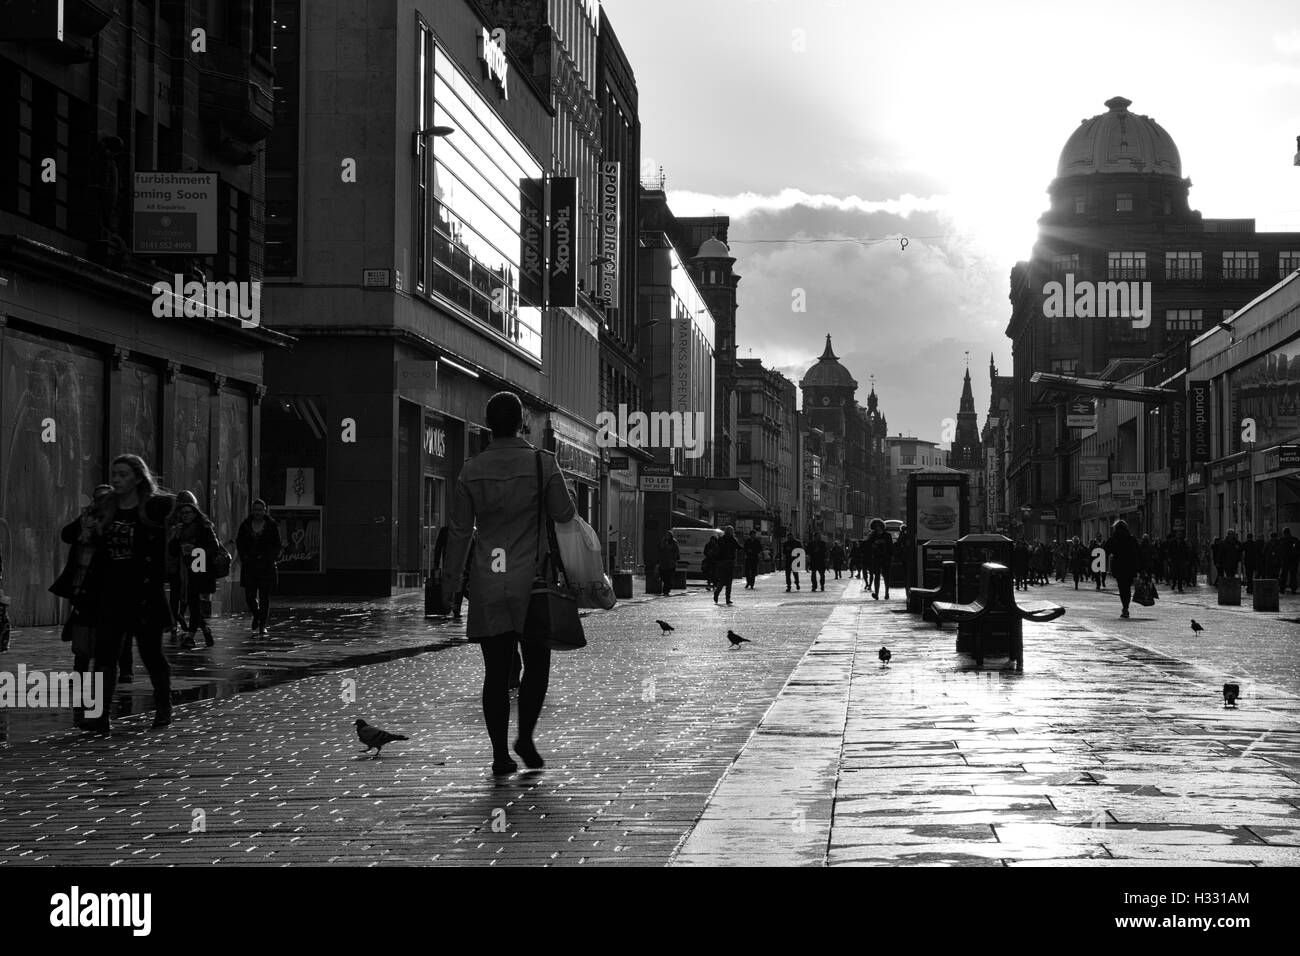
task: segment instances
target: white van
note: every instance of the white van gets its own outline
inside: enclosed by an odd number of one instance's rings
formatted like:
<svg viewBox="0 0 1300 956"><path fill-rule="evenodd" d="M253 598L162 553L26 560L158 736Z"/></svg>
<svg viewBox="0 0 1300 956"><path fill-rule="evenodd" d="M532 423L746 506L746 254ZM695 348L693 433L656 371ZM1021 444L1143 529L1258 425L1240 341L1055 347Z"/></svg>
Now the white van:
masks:
<svg viewBox="0 0 1300 956"><path fill-rule="evenodd" d="M690 528L678 527L670 530L679 547L679 558L677 570L685 572L688 578L705 578L701 567L704 556L704 548L709 538L721 538L724 532L716 528Z"/></svg>

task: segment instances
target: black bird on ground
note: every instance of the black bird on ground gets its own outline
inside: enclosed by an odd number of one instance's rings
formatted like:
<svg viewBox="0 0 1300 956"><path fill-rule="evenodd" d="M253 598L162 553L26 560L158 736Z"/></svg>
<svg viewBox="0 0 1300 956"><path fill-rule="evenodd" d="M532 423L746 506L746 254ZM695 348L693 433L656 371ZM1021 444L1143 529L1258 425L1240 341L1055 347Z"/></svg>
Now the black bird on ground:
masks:
<svg viewBox="0 0 1300 956"><path fill-rule="evenodd" d="M355 723L358 739L367 746L363 753L367 753L372 749L376 750L375 756L376 760L381 755L382 747L391 742L410 740L407 736L391 733L385 730L370 725L363 719L358 719Z"/></svg>
<svg viewBox="0 0 1300 956"><path fill-rule="evenodd" d="M661 627L661 633L664 634L674 631L674 627L665 621L656 619L655 623Z"/></svg>
<svg viewBox="0 0 1300 956"><path fill-rule="evenodd" d="M1204 629L1203 626L1193 619L1191 619L1191 627L1194 633L1199 633L1205 630Z"/></svg>
<svg viewBox="0 0 1300 956"><path fill-rule="evenodd" d="M728 630L727 637L731 644L733 649L743 643L749 642L752 643L750 640L742 637L731 630Z"/></svg>
<svg viewBox="0 0 1300 956"><path fill-rule="evenodd" d="M881 662L885 664L889 663L892 657L891 651L886 647L882 646L878 652L878 656Z"/></svg>
<svg viewBox="0 0 1300 956"><path fill-rule="evenodd" d="M1236 683L1225 683L1223 686L1223 696L1225 703L1225 708L1231 707L1235 709L1237 700L1240 695L1240 686Z"/></svg>

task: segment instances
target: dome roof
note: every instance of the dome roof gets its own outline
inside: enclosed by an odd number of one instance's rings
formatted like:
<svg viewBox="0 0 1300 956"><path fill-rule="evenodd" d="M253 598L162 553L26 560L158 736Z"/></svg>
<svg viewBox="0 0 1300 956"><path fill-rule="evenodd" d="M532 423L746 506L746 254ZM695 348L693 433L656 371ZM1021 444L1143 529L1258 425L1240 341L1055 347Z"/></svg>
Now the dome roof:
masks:
<svg viewBox="0 0 1300 956"><path fill-rule="evenodd" d="M701 245L695 258L731 258L729 247L715 236L709 238Z"/></svg>
<svg viewBox="0 0 1300 956"><path fill-rule="evenodd" d="M841 365L837 356L832 352L831 337L828 333L826 337L826 347L818 362L811 367L800 382L800 387L805 389L811 387L843 387L856 390L858 384L846 368Z"/></svg>
<svg viewBox="0 0 1300 956"><path fill-rule="evenodd" d="M1157 173L1182 178L1181 161L1177 147L1167 132L1151 118L1127 111L1131 101L1122 97L1115 97L1105 102L1108 112L1081 121L1081 125L1071 134L1060 155L1057 177L1095 173Z"/></svg>

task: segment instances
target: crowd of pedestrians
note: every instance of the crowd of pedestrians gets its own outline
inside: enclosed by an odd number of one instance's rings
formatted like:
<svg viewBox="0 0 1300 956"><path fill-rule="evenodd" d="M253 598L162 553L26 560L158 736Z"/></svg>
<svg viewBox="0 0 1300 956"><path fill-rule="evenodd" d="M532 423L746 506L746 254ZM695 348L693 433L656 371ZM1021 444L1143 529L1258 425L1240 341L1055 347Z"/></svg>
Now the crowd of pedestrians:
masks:
<svg viewBox="0 0 1300 956"><path fill-rule="evenodd" d="M205 648L216 644L209 620L216 582L228 574L233 560L192 492L169 493L141 457L126 453L112 460L109 483L93 488L89 503L61 530L60 539L69 548L63 570L48 590L70 602L62 636L72 650L74 671L102 674L104 698L111 702L118 684L134 681L134 657L144 665L154 691L155 728L171 724L171 670L163 650L163 636L167 631L183 650L195 650L197 634L202 633ZM240 529L236 546L242 562L242 581L253 613L254 633L264 633L281 541L276 521L267 514L265 502L258 501ZM79 710L72 716L80 729L109 734L112 714L107 706L100 717L87 721Z"/></svg>

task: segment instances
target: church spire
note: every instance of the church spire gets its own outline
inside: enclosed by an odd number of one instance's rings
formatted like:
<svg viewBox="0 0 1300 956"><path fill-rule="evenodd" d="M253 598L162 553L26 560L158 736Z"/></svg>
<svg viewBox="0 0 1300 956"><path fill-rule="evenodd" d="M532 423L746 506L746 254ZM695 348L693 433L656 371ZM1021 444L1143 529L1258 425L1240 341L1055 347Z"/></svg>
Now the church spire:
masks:
<svg viewBox="0 0 1300 956"><path fill-rule="evenodd" d="M831 336L828 332L826 336L826 343L824 351L820 358L822 360L837 360L838 358L833 352L831 344Z"/></svg>
<svg viewBox="0 0 1300 956"><path fill-rule="evenodd" d="M969 368L968 366L965 372L963 388L960 404L959 413L975 413L975 409Z"/></svg>

